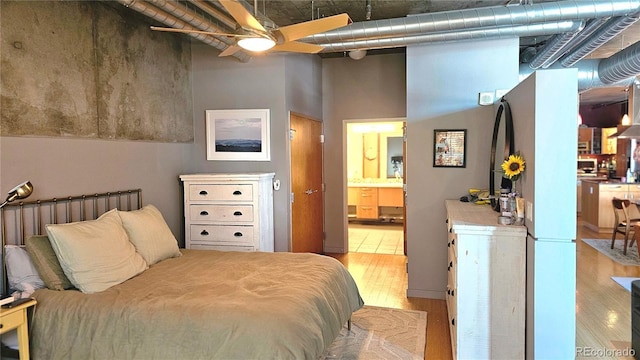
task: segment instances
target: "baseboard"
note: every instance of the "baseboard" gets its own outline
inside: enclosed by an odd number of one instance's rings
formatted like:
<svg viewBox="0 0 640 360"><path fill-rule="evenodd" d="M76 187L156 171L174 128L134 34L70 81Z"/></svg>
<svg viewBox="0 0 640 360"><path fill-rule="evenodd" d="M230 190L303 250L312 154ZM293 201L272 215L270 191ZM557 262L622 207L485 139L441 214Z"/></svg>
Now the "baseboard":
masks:
<svg viewBox="0 0 640 360"><path fill-rule="evenodd" d="M325 253L336 253L343 254L347 252L344 249L344 247L325 247L324 250Z"/></svg>
<svg viewBox="0 0 640 360"><path fill-rule="evenodd" d="M427 298L432 299L437 299L444 300L445 298L445 292L443 291L417 290L419 289L407 289L407 297Z"/></svg>

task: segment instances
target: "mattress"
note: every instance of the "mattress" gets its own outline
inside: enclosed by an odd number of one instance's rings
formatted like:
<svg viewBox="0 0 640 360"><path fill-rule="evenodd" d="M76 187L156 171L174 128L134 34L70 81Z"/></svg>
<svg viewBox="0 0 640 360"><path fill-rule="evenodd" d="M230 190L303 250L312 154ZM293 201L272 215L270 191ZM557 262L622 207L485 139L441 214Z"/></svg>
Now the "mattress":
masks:
<svg viewBox="0 0 640 360"><path fill-rule="evenodd" d="M38 302L31 326L31 352L34 359L260 359L316 359L331 344L353 312L362 307L363 302L353 278L339 261L328 256L295 253L227 252L196 250L181 250L183 256L164 260L135 277L101 292L89 294L74 290L58 291L45 289L37 290L33 295Z"/></svg>

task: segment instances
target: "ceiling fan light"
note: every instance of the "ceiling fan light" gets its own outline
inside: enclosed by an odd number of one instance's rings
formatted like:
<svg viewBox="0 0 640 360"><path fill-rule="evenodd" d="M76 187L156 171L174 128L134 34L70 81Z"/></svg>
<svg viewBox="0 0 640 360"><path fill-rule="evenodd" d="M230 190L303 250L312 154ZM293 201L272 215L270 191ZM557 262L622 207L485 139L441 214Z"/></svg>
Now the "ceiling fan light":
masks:
<svg viewBox="0 0 640 360"><path fill-rule="evenodd" d="M275 42L269 38L261 37L248 37L250 38L245 38L238 40L237 44L244 49L250 51L254 52L258 52L265 51L275 46Z"/></svg>

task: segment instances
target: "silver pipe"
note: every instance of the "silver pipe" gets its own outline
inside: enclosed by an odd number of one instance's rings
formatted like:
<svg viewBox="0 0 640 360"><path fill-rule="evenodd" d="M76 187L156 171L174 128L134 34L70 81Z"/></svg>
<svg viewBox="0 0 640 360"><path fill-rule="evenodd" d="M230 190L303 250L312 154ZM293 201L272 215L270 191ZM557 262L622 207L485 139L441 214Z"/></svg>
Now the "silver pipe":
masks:
<svg viewBox="0 0 640 360"><path fill-rule="evenodd" d="M635 76L628 77L614 83L606 83L601 80L601 75L598 70L600 63L605 59L584 59L575 64L578 71L578 91L581 92L594 88L610 87L613 86L627 87L633 83L635 79ZM529 67L528 64L520 64L519 71L519 78L521 81L535 71ZM549 67L549 69L566 69L560 63L556 63Z"/></svg>
<svg viewBox="0 0 640 360"><path fill-rule="evenodd" d="M305 37L303 41L318 44L351 41L366 39L403 36L469 29L533 24L552 21L585 20L593 18L623 16L640 11L640 2L636 0L621 1L611 0L581 0L579 1L569 1L549 2L531 5L499 6L422 14L400 18L360 22L338 29L323 33Z"/></svg>
<svg viewBox="0 0 640 360"><path fill-rule="evenodd" d="M235 21L231 18L227 16L221 11L217 9L208 3L202 0L188 0L193 4L207 13L217 20L223 23L223 24L231 29L235 30L237 25Z"/></svg>
<svg viewBox="0 0 640 360"><path fill-rule="evenodd" d="M549 40L543 49L536 54L529 64L532 69L536 69L542 67L550 65L549 60L555 55L568 45L584 28L584 22L582 22L578 30L556 35Z"/></svg>
<svg viewBox="0 0 640 360"><path fill-rule="evenodd" d="M145 0L148 2L182 20L201 31L220 32L224 33L226 30L220 28L212 24L206 19L188 9L176 2L172 2L164 0ZM228 46L232 45L236 42L224 36L213 36Z"/></svg>
<svg viewBox="0 0 640 360"><path fill-rule="evenodd" d="M463 31L398 37L394 38L369 39L339 42L328 44L319 44L325 48L320 52L338 52L362 49L371 49L400 47L412 44L455 41L475 39L503 38L525 36L539 36L556 34L562 32L574 31L582 25L582 21L563 21L548 23L484 29L476 29Z"/></svg>
<svg viewBox="0 0 640 360"><path fill-rule="evenodd" d="M572 50L581 43L582 43L587 39L597 30L609 20L609 18L600 18L596 19L589 20L583 30L577 33L577 35L573 38L561 48L557 50L549 56L548 55L546 61L539 67L547 68L557 61L560 57ZM540 51L545 51L549 47L549 43L553 40L547 42L547 45Z"/></svg>
<svg viewBox="0 0 640 360"><path fill-rule="evenodd" d="M140 1L132 0L116 0L123 5L164 24L167 26L182 29L193 30L197 30L185 22L153 6L148 5ZM228 47L228 45L209 35L192 33L187 34L192 37L216 48L222 51ZM236 52L233 56L243 62L247 62L252 58L243 52Z"/></svg>
<svg viewBox="0 0 640 360"><path fill-rule="evenodd" d="M598 69L602 82L609 84L617 82L632 76L634 77L640 73L640 42L636 43L600 62Z"/></svg>
<svg viewBox="0 0 640 360"><path fill-rule="evenodd" d="M571 53L564 56L560 61L564 67L570 67L613 38L632 25L640 19L640 12L637 12L629 16L619 17L611 19L600 29L594 33L592 37L582 44Z"/></svg>

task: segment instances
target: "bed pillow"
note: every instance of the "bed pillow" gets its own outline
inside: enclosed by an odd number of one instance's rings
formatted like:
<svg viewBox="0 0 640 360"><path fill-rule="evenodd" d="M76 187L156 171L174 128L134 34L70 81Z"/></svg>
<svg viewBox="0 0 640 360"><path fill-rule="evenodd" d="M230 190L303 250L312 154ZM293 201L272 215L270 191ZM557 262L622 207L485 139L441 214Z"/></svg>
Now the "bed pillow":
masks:
<svg viewBox="0 0 640 360"><path fill-rule="evenodd" d="M46 228L50 242L65 274L74 286L85 293L93 293L105 290L139 274L148 268L146 262L135 250L128 238L116 209L112 209L95 220L63 224L48 224Z"/></svg>
<svg viewBox="0 0 640 360"><path fill-rule="evenodd" d="M74 289L73 285L64 273L48 238L46 235L35 235L28 238L25 243L25 247L40 277L48 289L55 290L61 290Z"/></svg>
<svg viewBox="0 0 640 360"><path fill-rule="evenodd" d="M152 265L164 259L181 256L176 239L168 226L159 210L154 205L146 205L142 209L130 211L118 211L124 227L130 240L133 244L140 255L144 258L148 265Z"/></svg>
<svg viewBox="0 0 640 360"><path fill-rule="evenodd" d="M31 294L36 290L46 286L40 277L29 255L23 246L11 245L5 245L5 255L6 267L9 289Z"/></svg>

